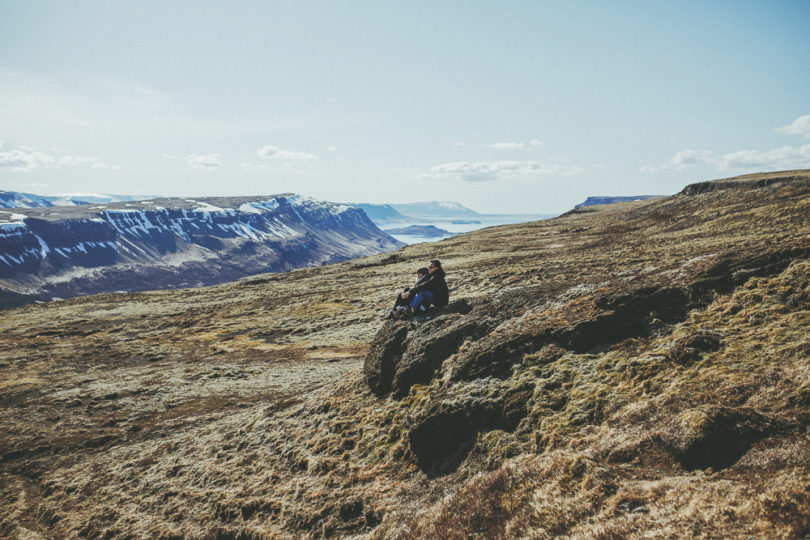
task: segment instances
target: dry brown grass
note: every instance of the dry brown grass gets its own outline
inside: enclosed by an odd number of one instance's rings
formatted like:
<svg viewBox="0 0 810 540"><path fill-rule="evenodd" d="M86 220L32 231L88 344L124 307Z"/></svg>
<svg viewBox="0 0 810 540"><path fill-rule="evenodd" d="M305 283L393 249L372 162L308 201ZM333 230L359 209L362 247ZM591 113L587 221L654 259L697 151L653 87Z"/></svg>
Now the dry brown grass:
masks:
<svg viewBox="0 0 810 540"><path fill-rule="evenodd" d="M23 538L278 538L371 536L378 538L685 538L799 538L810 533L810 433L810 259L810 173L796 172L743 178L743 186L572 213L554 220L494 228L436 243L411 246L397 253L202 289L91 297L6 311L0 325L0 536ZM540 300L444 362L444 378L415 386L402 400L375 398L364 385L358 368L394 292L426 258L442 258L455 296L474 298L533 292ZM645 320L649 332L614 341L608 336L586 351L561 343L524 350L502 379L455 380L450 375L459 357L491 344L566 329L603 312L602 300L647 287L686 286L726 261L764 257L777 251L787 257L782 267L748 276L744 263L729 290L696 289L688 312L670 321ZM428 410L445 402L459 403L527 388L526 414L515 429L478 432L467 457L451 473L431 478L422 472L407 436ZM711 461L717 441L738 445L721 461Z"/></svg>

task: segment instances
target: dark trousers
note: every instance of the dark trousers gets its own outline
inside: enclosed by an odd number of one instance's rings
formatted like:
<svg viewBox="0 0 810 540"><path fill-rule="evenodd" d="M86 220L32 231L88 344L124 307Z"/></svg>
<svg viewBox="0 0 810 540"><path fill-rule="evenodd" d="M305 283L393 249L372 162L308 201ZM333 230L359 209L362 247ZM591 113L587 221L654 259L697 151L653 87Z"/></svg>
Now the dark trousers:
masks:
<svg viewBox="0 0 810 540"><path fill-rule="evenodd" d="M407 298L403 299L399 293L396 298L395 303L393 308L395 309L402 306L408 306L410 302L410 298Z"/></svg>

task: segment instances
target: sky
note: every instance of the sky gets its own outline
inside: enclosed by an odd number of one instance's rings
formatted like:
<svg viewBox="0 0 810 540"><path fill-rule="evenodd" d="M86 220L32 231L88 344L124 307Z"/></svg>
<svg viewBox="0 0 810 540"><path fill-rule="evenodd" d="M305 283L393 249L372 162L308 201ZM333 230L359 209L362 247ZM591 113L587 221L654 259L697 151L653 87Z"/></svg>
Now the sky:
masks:
<svg viewBox="0 0 810 540"><path fill-rule="evenodd" d="M482 213L561 213L589 196L673 194L689 183L762 171L810 168L810 2L804 1L474 1L303 1L0 0L0 189L41 194L90 193L177 196L269 195L290 192L337 202L397 203L454 200Z"/></svg>

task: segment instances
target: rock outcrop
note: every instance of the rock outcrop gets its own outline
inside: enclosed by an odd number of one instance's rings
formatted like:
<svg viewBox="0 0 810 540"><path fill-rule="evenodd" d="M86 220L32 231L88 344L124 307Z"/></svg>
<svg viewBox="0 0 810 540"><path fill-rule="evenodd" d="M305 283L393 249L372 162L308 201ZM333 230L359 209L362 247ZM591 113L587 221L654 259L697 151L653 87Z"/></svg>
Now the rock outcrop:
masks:
<svg viewBox="0 0 810 540"><path fill-rule="evenodd" d="M456 352L465 340L481 337L488 329L488 325L478 317L465 317L472 309L466 300L452 302L430 321L424 324L416 321L388 321L377 334L372 343L364 365L364 375L371 390L378 395L385 395L393 392L396 397L403 397L413 384L426 384L433 378L444 361Z"/></svg>

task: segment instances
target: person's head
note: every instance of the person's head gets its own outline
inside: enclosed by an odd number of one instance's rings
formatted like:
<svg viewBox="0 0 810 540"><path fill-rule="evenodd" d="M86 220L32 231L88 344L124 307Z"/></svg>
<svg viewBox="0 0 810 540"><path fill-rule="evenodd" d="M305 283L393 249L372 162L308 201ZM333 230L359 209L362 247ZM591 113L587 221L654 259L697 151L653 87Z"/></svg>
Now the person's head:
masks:
<svg viewBox="0 0 810 540"><path fill-rule="evenodd" d="M429 266L428 268L431 273L439 269L441 269L441 264L439 260L435 259L430 261Z"/></svg>
<svg viewBox="0 0 810 540"><path fill-rule="evenodd" d="M429 271L427 267L420 267L416 272L417 276L420 277L424 276L429 273Z"/></svg>

